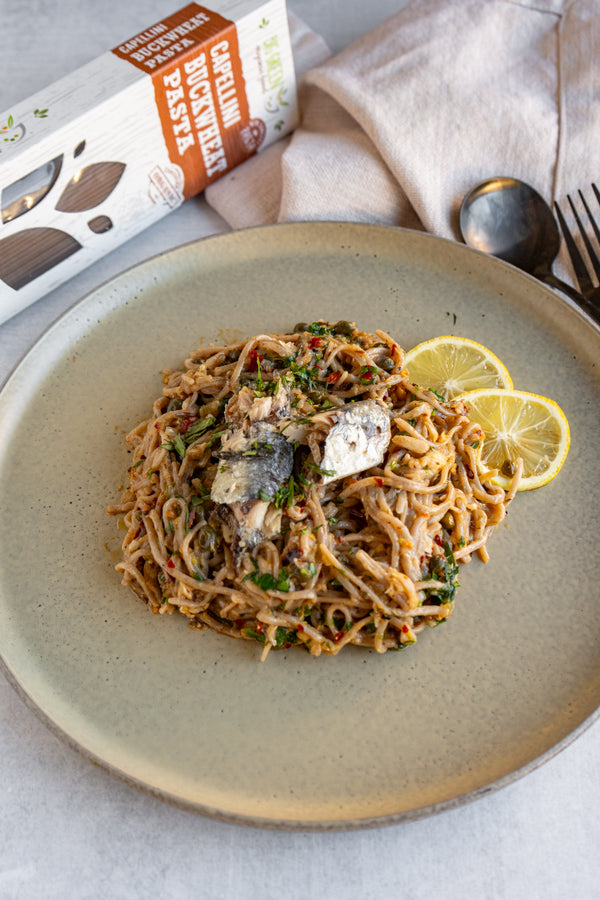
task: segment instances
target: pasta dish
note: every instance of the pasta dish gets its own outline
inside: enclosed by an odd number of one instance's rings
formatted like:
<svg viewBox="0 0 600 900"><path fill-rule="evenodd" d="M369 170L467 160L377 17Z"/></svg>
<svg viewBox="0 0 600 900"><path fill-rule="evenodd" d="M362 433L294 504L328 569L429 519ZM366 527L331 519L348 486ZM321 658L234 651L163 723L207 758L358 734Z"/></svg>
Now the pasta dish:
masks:
<svg viewBox="0 0 600 900"><path fill-rule="evenodd" d="M107 511L122 518L125 535L118 569L124 583L157 614L181 612L194 627L259 642L263 657L272 649L302 645L313 655L336 654L349 643L382 652L412 645L422 630L445 621L452 614L459 566L476 554L486 561L488 537L504 517L517 488L520 471L515 471L508 491L494 485L477 464L484 434L460 401L451 402L410 382L401 347L384 332L363 333L352 322L298 324L291 333L257 335L246 341L196 350L180 369L163 371L163 393L154 403L151 415L126 436L133 459L121 502Z"/></svg>

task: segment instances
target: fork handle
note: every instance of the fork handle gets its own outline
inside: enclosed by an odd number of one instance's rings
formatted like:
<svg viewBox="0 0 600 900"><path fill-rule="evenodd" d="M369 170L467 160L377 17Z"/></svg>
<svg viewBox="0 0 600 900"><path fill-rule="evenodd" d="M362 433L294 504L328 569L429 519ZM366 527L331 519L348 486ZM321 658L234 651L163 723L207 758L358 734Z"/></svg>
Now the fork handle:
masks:
<svg viewBox="0 0 600 900"><path fill-rule="evenodd" d="M572 299L581 304L585 304L585 299L581 293L576 289L556 276L551 272L545 272L538 275L546 284L559 290L564 293Z"/></svg>
<svg viewBox="0 0 600 900"><path fill-rule="evenodd" d="M600 324L600 309L598 304L587 299L578 291L570 285L557 277L551 272L545 272L539 275L540 279L550 286L559 290L575 301L595 322Z"/></svg>

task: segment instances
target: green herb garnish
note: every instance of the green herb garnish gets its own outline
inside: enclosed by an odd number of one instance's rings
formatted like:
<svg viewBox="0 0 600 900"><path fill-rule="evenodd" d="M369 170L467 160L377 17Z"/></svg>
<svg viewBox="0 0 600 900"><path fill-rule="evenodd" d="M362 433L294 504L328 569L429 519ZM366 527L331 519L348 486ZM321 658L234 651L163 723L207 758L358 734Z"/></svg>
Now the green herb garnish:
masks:
<svg viewBox="0 0 600 900"><path fill-rule="evenodd" d="M183 435L183 439L186 445L190 444L200 436L216 424L215 416L209 415L193 424L187 429Z"/></svg>
<svg viewBox="0 0 600 900"><path fill-rule="evenodd" d="M173 438L171 442L161 445L163 449L165 449L171 452L176 452L181 460L185 455L186 450L186 446L180 434L176 434Z"/></svg>
<svg viewBox="0 0 600 900"><path fill-rule="evenodd" d="M327 323L313 322L305 327L304 331L305 331L315 336L331 335L334 331L334 326L328 325Z"/></svg>
<svg viewBox="0 0 600 900"><path fill-rule="evenodd" d="M275 590L286 592L290 591L290 582L287 568L282 566L276 579L272 574L267 572L261 573L258 567L256 560L252 559L254 567L254 571L244 576L243 581L249 580L253 582L264 591Z"/></svg>
<svg viewBox="0 0 600 900"><path fill-rule="evenodd" d="M272 499L277 509L290 508L305 499L305 494L303 486L308 483L301 475L295 476L291 475L287 482L284 483L280 486Z"/></svg>
<svg viewBox="0 0 600 900"><path fill-rule="evenodd" d="M293 644L297 643L297 632L292 629L287 629L282 626L278 626L275 635L275 647L280 648L288 644Z"/></svg>
<svg viewBox="0 0 600 900"><path fill-rule="evenodd" d="M175 435L170 442L162 445L163 448L171 452L176 452L180 459L184 458L188 446L216 424L216 420L214 416L208 415L201 420L189 426L185 432Z"/></svg>
<svg viewBox="0 0 600 900"><path fill-rule="evenodd" d="M424 589L430 603L437 599L440 605L451 604L454 600L456 589L461 585L457 580L457 576L459 572L459 566L454 557L450 543L445 541L444 546L444 558L436 557L432 561L432 570L429 577L446 583L440 587L428 589ZM435 569L433 567L435 559Z"/></svg>
<svg viewBox="0 0 600 900"><path fill-rule="evenodd" d="M378 371L376 366L368 366L364 365L366 366L361 366L361 372L359 380L362 384L372 384L377 380L376 376Z"/></svg>
<svg viewBox="0 0 600 900"><path fill-rule="evenodd" d="M243 628L243 633L247 636L252 638L261 643L265 643L266 639L264 633L260 633L256 631L249 627Z"/></svg>
<svg viewBox="0 0 600 900"><path fill-rule="evenodd" d="M330 470L324 469L320 467L316 464L309 461L306 464L309 468L313 470L318 474L322 476L328 476L332 477L336 474L335 470Z"/></svg>

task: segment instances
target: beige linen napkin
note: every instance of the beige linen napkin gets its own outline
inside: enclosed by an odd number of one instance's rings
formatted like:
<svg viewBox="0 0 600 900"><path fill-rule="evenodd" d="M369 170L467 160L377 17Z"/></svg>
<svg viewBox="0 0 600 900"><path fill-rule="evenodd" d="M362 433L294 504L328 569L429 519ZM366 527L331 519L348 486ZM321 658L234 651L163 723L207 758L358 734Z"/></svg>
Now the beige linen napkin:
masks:
<svg viewBox="0 0 600 900"><path fill-rule="evenodd" d="M233 228L278 221L327 219L375 222L421 228L442 236L458 238L457 213L462 196L479 181L495 175L511 175L529 181L550 203L600 177L597 161L600 132L600 2L594 0L415 0L393 17L337 55L328 59L324 43L291 15L292 40L300 78L301 124L292 137L234 170L207 190L207 200Z"/></svg>

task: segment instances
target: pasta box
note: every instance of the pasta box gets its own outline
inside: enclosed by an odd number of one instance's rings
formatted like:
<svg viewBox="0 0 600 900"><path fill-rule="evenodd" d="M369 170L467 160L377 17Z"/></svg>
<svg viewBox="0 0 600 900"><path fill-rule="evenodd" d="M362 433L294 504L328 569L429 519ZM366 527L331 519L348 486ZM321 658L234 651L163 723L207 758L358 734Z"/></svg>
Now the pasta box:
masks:
<svg viewBox="0 0 600 900"><path fill-rule="evenodd" d="M297 114L296 87L285 0L216 0L213 10L191 3L0 115L0 321L4 321L175 208L235 166L295 128Z"/></svg>

